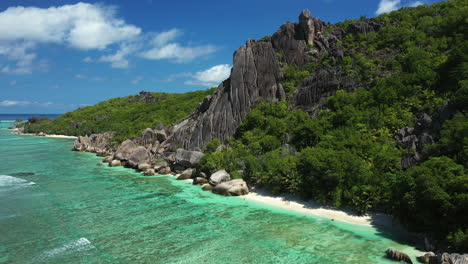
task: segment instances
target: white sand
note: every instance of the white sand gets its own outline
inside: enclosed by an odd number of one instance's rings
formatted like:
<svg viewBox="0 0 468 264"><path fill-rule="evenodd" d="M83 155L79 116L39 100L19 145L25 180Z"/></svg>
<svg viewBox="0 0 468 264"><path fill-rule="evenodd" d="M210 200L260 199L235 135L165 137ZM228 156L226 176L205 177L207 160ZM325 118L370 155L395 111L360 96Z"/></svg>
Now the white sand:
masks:
<svg viewBox="0 0 468 264"><path fill-rule="evenodd" d="M42 137L58 138L66 138L77 139L77 137L75 136L59 135L46 135ZM31 133L21 133L18 135L25 135L34 136L38 136L37 134ZM14 129L9 129L13 131L18 131L18 129L16 128Z"/></svg>
<svg viewBox="0 0 468 264"><path fill-rule="evenodd" d="M71 138L75 139L78 137L74 136L58 135L47 135L44 137L59 138Z"/></svg>
<svg viewBox="0 0 468 264"><path fill-rule="evenodd" d="M379 226L393 229L397 228L401 228L399 224L392 220L393 219L390 215L380 214L375 214L360 216L351 211L321 206L311 201L303 201L288 195L278 196L273 196L262 190L253 190L248 195L242 196L242 198L249 201L258 202L284 209L308 215L323 217L342 222L345 222L353 224L369 226Z"/></svg>

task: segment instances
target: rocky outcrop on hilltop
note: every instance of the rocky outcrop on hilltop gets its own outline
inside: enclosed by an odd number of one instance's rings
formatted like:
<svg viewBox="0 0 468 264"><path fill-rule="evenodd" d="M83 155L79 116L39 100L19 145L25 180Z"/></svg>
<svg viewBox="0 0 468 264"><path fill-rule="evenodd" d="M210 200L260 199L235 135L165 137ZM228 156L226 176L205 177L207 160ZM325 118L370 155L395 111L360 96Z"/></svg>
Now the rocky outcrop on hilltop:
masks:
<svg viewBox="0 0 468 264"><path fill-rule="evenodd" d="M80 136L75 140L74 145L74 149L78 151L84 151L97 153L99 155L104 156L113 153L114 149L111 145L110 140L113 137L114 133L110 132L98 134L93 134L89 136Z"/></svg>
<svg viewBox="0 0 468 264"><path fill-rule="evenodd" d="M234 134L238 126L248 113L256 104L259 99L263 99L271 102L275 102L285 98L285 94L281 83L283 77L280 66L279 61L271 43L248 40L245 46L243 46L234 53L234 64L229 78L221 83L214 95L205 99L197 110L189 117L173 127L173 137L172 146L193 150L199 149L214 138L225 140Z"/></svg>
<svg viewBox="0 0 468 264"><path fill-rule="evenodd" d="M282 85L286 65L294 65L302 69L311 63L316 64L325 58L335 61L344 56L345 52L339 43L344 33L343 29L335 25L327 24L312 16L308 10L303 10L297 22L288 22L281 26L278 31L271 36L258 41L254 40L247 40L246 44L235 51L233 58L233 66L229 78L223 81L213 95L206 97L192 114L177 124L168 128L161 125L155 128L148 128L138 137L124 141L118 149L110 148L108 135L92 135L88 137L80 137L75 144L75 150L99 152L100 151L108 155L104 161L114 166L121 165L141 170L146 175L159 174L183 174L180 179L194 178L196 184L205 184L204 189L211 189L221 184L225 184L217 188L215 192L231 195L246 193L249 189L240 181L232 182L227 171L219 171L210 176L198 170L198 163L203 155L200 151L207 143L216 138L223 142L234 135L239 125L260 100L274 103L285 99L290 101L292 108L300 108L312 114L318 112L328 96L332 95L339 89L352 89L358 85L354 80L341 72L339 68L330 66L320 67L305 78L297 91L292 95L287 96ZM371 20L367 20L351 26L352 30L362 34L379 30L379 25ZM143 91L131 100L149 103L155 101L151 93ZM193 169L189 174L187 169Z"/></svg>
<svg viewBox="0 0 468 264"><path fill-rule="evenodd" d="M259 100L274 102L287 98L281 83L283 79L283 70L281 66L284 63L301 67L307 64L315 57L328 55L334 57L343 56L343 52L337 45L343 31L331 25L327 25L318 18L314 18L308 10L304 10L299 17L299 23L287 22L270 38L260 41L249 40L234 53L234 62L230 77L221 84L214 95L206 98L192 115L173 127L173 135L172 146L193 150L199 149L213 139L218 138L224 141L229 137L233 136L239 124L256 105ZM336 72L330 71L319 71L306 79L303 86L294 98L293 103L294 107L312 108L325 97L333 93L340 87L354 86L352 82L345 78L336 79Z"/></svg>
<svg viewBox="0 0 468 264"><path fill-rule="evenodd" d="M395 136L398 145L408 151L403 157L401 161L402 166L405 168L411 167L421 161L424 147L428 145L433 144L437 141L440 130L445 121L451 118L455 112L453 108L447 100L439 112L433 116L431 116L426 113L421 113L420 116L413 126L404 127L399 130Z"/></svg>

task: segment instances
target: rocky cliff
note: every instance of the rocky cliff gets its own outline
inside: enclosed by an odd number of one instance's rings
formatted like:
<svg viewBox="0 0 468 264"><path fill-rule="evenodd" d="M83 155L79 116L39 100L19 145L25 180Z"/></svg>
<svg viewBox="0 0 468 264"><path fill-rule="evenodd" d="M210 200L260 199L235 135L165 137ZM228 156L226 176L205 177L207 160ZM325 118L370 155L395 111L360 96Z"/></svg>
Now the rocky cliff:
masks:
<svg viewBox="0 0 468 264"><path fill-rule="evenodd" d="M287 22L272 36L259 41L248 40L246 44L235 51L233 67L229 78L220 84L217 91L213 96L205 98L196 111L187 118L173 127L171 144L174 148L199 149L214 138L218 138L223 141L234 135L236 129L240 123L260 99L273 102L287 98L281 83L283 79L283 73L282 64L302 66L308 63L316 57L328 55L335 57L343 56L343 52L337 47L337 43L342 34L331 25L327 25L317 18L312 17L307 9L300 14L298 23ZM338 88L353 86L350 80L342 77L336 72L324 70L314 73L304 81L304 85L297 93L293 100L293 106L306 109L315 109L317 103L324 102L323 98L335 92ZM332 34L323 34L324 29L331 29ZM370 30L363 26L363 30Z"/></svg>

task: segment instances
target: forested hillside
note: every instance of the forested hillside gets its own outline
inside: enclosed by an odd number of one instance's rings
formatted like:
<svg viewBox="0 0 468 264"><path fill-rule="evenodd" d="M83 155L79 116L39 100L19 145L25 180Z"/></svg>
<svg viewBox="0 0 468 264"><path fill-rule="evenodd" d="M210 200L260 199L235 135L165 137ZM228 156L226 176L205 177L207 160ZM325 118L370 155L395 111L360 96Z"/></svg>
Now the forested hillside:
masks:
<svg viewBox="0 0 468 264"><path fill-rule="evenodd" d="M49 134L56 134L77 136L81 136L112 131L116 133L112 140L116 143L119 143L126 139L139 136L145 128L153 128L162 123L167 127L181 120L193 111L205 97L212 94L214 89L191 92L180 94L140 92L140 94L131 96L111 99L97 104L93 106L87 106L71 112L66 113L52 120L47 119L38 121L33 120L25 125L25 133L36 133L43 132Z"/></svg>
<svg viewBox="0 0 468 264"><path fill-rule="evenodd" d="M275 193L291 193L338 207L351 207L359 212L378 211L394 214L413 231L432 233L439 242L438 246L454 251L468 251L468 11L468 1L457 0L403 9L371 19L350 20L330 26L321 35L338 34L336 45L341 52L317 53L314 46L310 45L308 63L288 63L282 53L277 53L284 75L286 98L278 103L264 101L251 111L222 151L214 152L222 140L215 139L204 148L207 153L201 161L201 168L208 173L224 168L234 177L242 177L252 185L262 186ZM338 90L321 103L304 105L305 86L326 81L329 73L351 78L353 85L338 85ZM268 42L273 38L268 36L260 40Z"/></svg>

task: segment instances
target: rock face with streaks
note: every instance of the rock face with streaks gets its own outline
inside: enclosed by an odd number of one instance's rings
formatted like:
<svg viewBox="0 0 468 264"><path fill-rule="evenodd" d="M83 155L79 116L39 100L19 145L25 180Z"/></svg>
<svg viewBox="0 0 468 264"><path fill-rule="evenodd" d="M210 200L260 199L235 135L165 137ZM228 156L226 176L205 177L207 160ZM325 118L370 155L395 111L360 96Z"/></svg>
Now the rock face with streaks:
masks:
<svg viewBox="0 0 468 264"><path fill-rule="evenodd" d="M214 138L219 138L223 141L234 134L237 127L255 105L260 98L271 102L275 102L286 97L281 82L283 77L277 56L270 42L259 42L252 40L248 40L245 46L240 47L234 54L234 64L229 78L221 83L214 95L210 98L206 98L197 110L189 117L173 127L173 134L172 145L191 150L199 149Z"/></svg>
<svg viewBox="0 0 468 264"><path fill-rule="evenodd" d="M248 40L245 45L235 51L233 67L229 78L221 83L214 95L205 98L196 111L180 123L174 126L171 145L176 148L182 148L190 150L198 150L214 138L218 138L224 141L229 137L233 136L239 124L260 99L274 103L287 97L281 84L283 80L283 70L280 63L302 66L310 61L310 56L319 52L332 54L340 52L334 50L339 39L333 33L323 37L322 32L326 27L325 23L313 17L308 10L304 10L299 17L299 23L287 22L270 38L265 41ZM326 83L318 90L335 90L336 86L331 79L331 84ZM319 75L314 79L328 78L327 76Z"/></svg>
<svg viewBox="0 0 468 264"><path fill-rule="evenodd" d="M94 134L87 136L81 136L76 139L74 143L74 150L81 151L95 152L108 153L112 153L113 149L110 143L110 139L115 135L111 132L105 132L107 133Z"/></svg>

